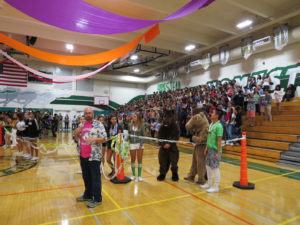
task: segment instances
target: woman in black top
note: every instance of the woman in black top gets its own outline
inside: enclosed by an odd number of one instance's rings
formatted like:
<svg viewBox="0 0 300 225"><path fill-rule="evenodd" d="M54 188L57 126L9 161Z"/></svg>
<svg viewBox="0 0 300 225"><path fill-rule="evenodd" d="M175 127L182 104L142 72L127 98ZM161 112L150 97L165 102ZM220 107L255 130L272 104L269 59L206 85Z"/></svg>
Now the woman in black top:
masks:
<svg viewBox="0 0 300 225"><path fill-rule="evenodd" d="M24 137L27 142L27 151L29 155L24 156L24 157L32 160L33 161L37 161L38 159L38 149L36 149L36 142L38 141L39 133L39 126L38 122L35 117L35 115L34 113L30 111L28 114L29 118L25 123L26 123L26 137ZM34 155L35 152L35 157Z"/></svg>
<svg viewBox="0 0 300 225"><path fill-rule="evenodd" d="M23 138L26 127L25 120L24 122L24 117L23 113L19 113L17 114L18 120L18 121L16 125L17 131L17 139L18 145L17 143L18 148L18 152L15 154L18 156L22 156L23 154L23 149L24 145L23 142Z"/></svg>

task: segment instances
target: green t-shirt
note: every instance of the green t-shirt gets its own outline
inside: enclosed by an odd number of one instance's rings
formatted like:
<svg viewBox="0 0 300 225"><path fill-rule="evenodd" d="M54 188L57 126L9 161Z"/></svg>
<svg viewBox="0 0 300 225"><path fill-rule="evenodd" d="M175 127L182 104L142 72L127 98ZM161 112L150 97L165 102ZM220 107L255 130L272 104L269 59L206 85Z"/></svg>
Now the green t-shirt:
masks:
<svg viewBox="0 0 300 225"><path fill-rule="evenodd" d="M213 124L212 122L210 125L207 138L207 148L209 149L213 149L217 151L218 149L218 142L217 137L223 136L223 127L222 125L219 121ZM222 149L220 149L220 153L222 153Z"/></svg>

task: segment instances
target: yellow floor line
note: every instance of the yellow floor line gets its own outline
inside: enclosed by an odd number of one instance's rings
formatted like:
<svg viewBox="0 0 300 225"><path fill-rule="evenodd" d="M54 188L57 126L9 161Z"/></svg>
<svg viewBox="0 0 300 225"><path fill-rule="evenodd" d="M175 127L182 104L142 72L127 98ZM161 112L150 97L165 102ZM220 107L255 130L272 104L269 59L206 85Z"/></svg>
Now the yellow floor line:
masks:
<svg viewBox="0 0 300 225"><path fill-rule="evenodd" d="M70 221L73 220L82 219L90 217L102 215L116 212L129 209L136 208L149 205L153 205L165 202L188 197L192 196L190 195L180 195L182 196L171 197L173 198L168 198L151 202L139 204L122 208L119 206L117 206L118 204L116 206L121 208L114 209L92 214L83 215L83 216L74 217L63 219L66 220ZM38 225L48 225L53 224L60 223L63 221L61 220L56 220L58 221L53 221L40 224ZM195 193L196 194L199 192ZM110 200L112 200L111 198Z"/></svg>
<svg viewBox="0 0 300 225"><path fill-rule="evenodd" d="M151 205L153 205L169 201L183 198L190 197L190 195L180 195L182 196L171 197L173 198L168 198L164 199L151 202L139 204L137 205L129 206L122 209L129 209L141 207ZM199 192L195 193L196 194Z"/></svg>
<svg viewBox="0 0 300 225"><path fill-rule="evenodd" d="M119 209L123 209L121 207L109 194L102 188L103 193L109 198L109 200Z"/></svg>
<svg viewBox="0 0 300 225"><path fill-rule="evenodd" d="M282 222L277 224L278 225L284 225L294 221L300 219L300 215L299 215L297 216L296 216L292 218L286 220Z"/></svg>
<svg viewBox="0 0 300 225"><path fill-rule="evenodd" d="M274 175L267 177L259 179L253 181L253 183L259 182L271 179L277 178L288 175L300 172L300 170L296 170L294 171L278 175Z"/></svg>
<svg viewBox="0 0 300 225"><path fill-rule="evenodd" d="M83 216L67 218L67 220L74 220L86 218L96 216L107 214L123 210L136 208L150 205L154 205L165 202L188 197L191 197L191 195L183 195L164 199L146 203L139 204L122 208L107 192L103 189L104 194L108 197L117 208L118 209L109 210L97 213L84 215ZM300 170L297 170L292 172L271 176L264 178L258 179L253 181L253 183L256 183L267 180L272 179L278 178L283 176L295 173L300 172ZM283 225L298 219L299 217L300 219L300 215L295 217L278 224L279 225ZM41 224L39 225L45 225L59 223L62 221L60 220L58 221L54 221ZM195 195L204 194L205 192L201 192L192 193ZM229 185L223 188L224 189L229 189L234 187ZM76 159L73 155L73 159L76 160Z"/></svg>
<svg viewBox="0 0 300 225"><path fill-rule="evenodd" d="M85 218L90 217L97 215L101 215L111 213L118 211L135 208L141 207L149 205L153 205L174 200L184 198L192 196L190 195L183 195L175 197L169 198L164 199L151 202L145 203L140 204L126 207L122 208L118 205L106 191L103 191L107 197L111 200L116 207L118 207L117 209L105 211L103 212L76 217L70 218L67 219L69 220L73 220ZM283 176L299 172L299 170L279 175L270 176L265 178L254 180L253 183L258 183L266 180L278 178ZM49 222L44 224L40 224L40 225L53 224L61 222L62 221L52 221L54 222ZM202 191L204 192L198 192L192 194L199 195L204 194L207 192ZM230 185L231 186L228 185L221 189L229 189L234 187ZM294 220L298 219L299 215L298 217L292 218ZM283 223L286 224L292 221L286 220L289 222ZM279 224L282 225L284 225L283 224Z"/></svg>

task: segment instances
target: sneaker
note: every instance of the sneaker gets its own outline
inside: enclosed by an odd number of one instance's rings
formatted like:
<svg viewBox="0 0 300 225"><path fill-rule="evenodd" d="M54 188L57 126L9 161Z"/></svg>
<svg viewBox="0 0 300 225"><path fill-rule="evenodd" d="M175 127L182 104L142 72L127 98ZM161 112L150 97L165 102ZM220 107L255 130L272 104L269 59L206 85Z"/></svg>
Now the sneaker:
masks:
<svg viewBox="0 0 300 225"><path fill-rule="evenodd" d="M205 189L210 188L210 185L207 183L203 185L200 185L200 187Z"/></svg>
<svg viewBox="0 0 300 225"><path fill-rule="evenodd" d="M191 181L189 182L194 182L194 178L190 177L184 177L184 180Z"/></svg>
<svg viewBox="0 0 300 225"><path fill-rule="evenodd" d="M5 149L7 148L7 145L3 145L2 148Z"/></svg>
<svg viewBox="0 0 300 225"><path fill-rule="evenodd" d="M76 200L78 202L92 201L92 199L90 198L86 198L83 196L79 196L81 197L77 197Z"/></svg>
<svg viewBox="0 0 300 225"><path fill-rule="evenodd" d="M92 201L93 202L89 202L86 204L88 208L93 208L97 206L102 204L102 202Z"/></svg>
<svg viewBox="0 0 300 225"><path fill-rule="evenodd" d="M199 185L204 185L206 183L204 182L196 181L198 182L194 182Z"/></svg>
<svg viewBox="0 0 300 225"><path fill-rule="evenodd" d="M25 154L23 157L27 159L31 159L33 157L29 154Z"/></svg>
<svg viewBox="0 0 300 225"><path fill-rule="evenodd" d="M208 189L207 190L208 194L209 193L219 192L219 188L215 186L212 187Z"/></svg>
<svg viewBox="0 0 300 225"><path fill-rule="evenodd" d="M139 176L138 179L139 182L143 182L145 180L143 178Z"/></svg>
<svg viewBox="0 0 300 225"><path fill-rule="evenodd" d="M130 178L133 182L136 178L136 176L131 176Z"/></svg>
<svg viewBox="0 0 300 225"><path fill-rule="evenodd" d="M31 160L34 161L38 161L38 157L32 157Z"/></svg>
<svg viewBox="0 0 300 225"><path fill-rule="evenodd" d="M12 149L16 147L16 145L11 145L10 148Z"/></svg>

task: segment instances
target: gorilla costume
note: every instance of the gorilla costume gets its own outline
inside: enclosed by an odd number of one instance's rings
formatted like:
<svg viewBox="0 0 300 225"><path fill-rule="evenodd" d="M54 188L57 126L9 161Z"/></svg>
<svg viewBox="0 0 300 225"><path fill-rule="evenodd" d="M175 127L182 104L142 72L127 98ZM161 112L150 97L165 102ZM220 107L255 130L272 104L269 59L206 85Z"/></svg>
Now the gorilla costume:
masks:
<svg viewBox="0 0 300 225"><path fill-rule="evenodd" d="M166 142L168 141L161 141L163 142L159 142L160 149L159 150L158 159L159 157L160 171L159 169L160 174L157 178L158 181L163 181L165 178L171 164L172 177L173 182L174 181L178 181L179 180L178 171L178 166L177 166L179 158L179 152L176 143ZM175 115L173 111L166 111L163 118L162 124L158 132L158 139L173 140L178 140L180 135L179 127L175 118Z"/></svg>

